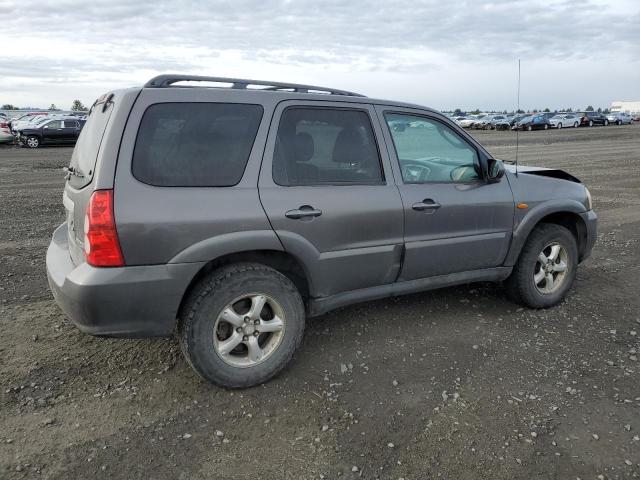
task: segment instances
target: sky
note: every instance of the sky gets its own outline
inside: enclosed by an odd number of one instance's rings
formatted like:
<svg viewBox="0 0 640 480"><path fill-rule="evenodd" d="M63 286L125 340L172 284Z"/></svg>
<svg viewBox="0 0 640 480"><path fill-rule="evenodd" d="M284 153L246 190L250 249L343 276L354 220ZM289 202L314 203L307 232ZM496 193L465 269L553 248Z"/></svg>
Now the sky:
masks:
<svg viewBox="0 0 640 480"><path fill-rule="evenodd" d="M0 104L68 108L76 97L88 106L101 94L113 89L141 85L159 73L183 73L313 84L354 91L370 96L417 103L438 109L515 109L517 101L517 61L521 59L521 84L520 105L523 109L607 107L615 100L640 100L640 0L477 0L373 1L351 0L243 0L225 1L93 0L0 0Z"/></svg>

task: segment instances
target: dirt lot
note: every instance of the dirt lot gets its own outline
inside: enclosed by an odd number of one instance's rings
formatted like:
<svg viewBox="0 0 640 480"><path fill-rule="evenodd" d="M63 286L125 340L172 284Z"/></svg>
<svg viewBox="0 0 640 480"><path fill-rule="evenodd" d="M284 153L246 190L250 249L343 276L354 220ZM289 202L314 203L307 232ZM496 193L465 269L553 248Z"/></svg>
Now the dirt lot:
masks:
<svg viewBox="0 0 640 480"><path fill-rule="evenodd" d="M344 308L309 322L303 345L290 368L269 384L245 391L225 391L204 383L187 367L174 340L115 340L86 337L69 324L48 293L44 268L45 251L52 231L63 220L61 167L68 163L70 148L48 148L35 151L0 146L0 360L0 478L225 478L304 479L308 478L461 479L616 479L640 477L640 295L638 286L640 254L640 125L635 126L520 133L520 161L524 164L565 168L589 185L602 223L594 255L581 268L572 293L561 306L545 311L523 310L505 299L501 286L484 284L442 290ZM473 132L499 158L513 158L515 133Z"/></svg>

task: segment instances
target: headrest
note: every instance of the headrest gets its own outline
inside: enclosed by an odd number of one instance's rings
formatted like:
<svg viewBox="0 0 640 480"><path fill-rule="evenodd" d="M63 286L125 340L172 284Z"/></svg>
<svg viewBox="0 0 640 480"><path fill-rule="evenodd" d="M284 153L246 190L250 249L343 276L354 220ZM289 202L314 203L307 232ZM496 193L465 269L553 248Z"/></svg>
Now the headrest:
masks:
<svg viewBox="0 0 640 480"><path fill-rule="evenodd" d="M296 162L308 162L313 157L314 153L314 144L313 137L309 133L303 132L299 132L294 136L295 159Z"/></svg>
<svg viewBox="0 0 640 480"><path fill-rule="evenodd" d="M334 163L360 163L363 159L364 147L361 135L359 133L356 129L347 127L342 130L338 135L334 146L332 158Z"/></svg>

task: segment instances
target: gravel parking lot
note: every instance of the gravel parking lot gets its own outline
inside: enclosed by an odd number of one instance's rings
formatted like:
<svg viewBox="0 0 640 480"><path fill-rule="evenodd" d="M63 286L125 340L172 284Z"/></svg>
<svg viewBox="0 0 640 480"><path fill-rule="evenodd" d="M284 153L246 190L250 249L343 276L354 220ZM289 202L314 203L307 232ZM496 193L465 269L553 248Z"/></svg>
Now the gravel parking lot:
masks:
<svg viewBox="0 0 640 480"><path fill-rule="evenodd" d="M63 220L61 167L67 165L71 148L22 149L0 145L0 362L0 478L14 478L305 479L310 478L459 479L622 479L640 477L640 287L640 124L629 126L520 133L520 163L564 168L589 185L600 220L600 234L592 257L581 266L573 291L561 306L545 311L522 310L507 300L500 285L478 284L351 306L309 321L303 344L292 365L270 384L243 391L226 391L203 383L184 363L175 340L104 340L83 335L67 322L48 292L43 261L51 233ZM498 158L513 159L515 148L514 132L472 131Z"/></svg>

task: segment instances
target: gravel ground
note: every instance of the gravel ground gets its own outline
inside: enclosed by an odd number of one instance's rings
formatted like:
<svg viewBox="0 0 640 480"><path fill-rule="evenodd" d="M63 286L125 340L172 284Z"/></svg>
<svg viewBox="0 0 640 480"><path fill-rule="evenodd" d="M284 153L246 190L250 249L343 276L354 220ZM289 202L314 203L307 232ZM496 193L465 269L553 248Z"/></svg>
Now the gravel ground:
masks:
<svg viewBox="0 0 640 480"><path fill-rule="evenodd" d="M478 284L346 307L309 322L304 342L292 365L270 384L243 391L226 391L203 383L184 363L175 340L122 340L93 338L79 333L65 318L48 293L44 268L45 250L54 227L63 221L61 168L70 159L70 148L49 148L33 151L0 145L0 362L0 478L304 479L308 478L461 479L616 479L640 477L640 340L639 239L640 229L640 125L633 126L520 133L520 161L524 164L564 168L584 180L592 192L601 227L593 256L581 266L574 289L562 305L545 311L522 310L507 300L500 285ZM473 132L498 158L513 158L515 133Z"/></svg>

